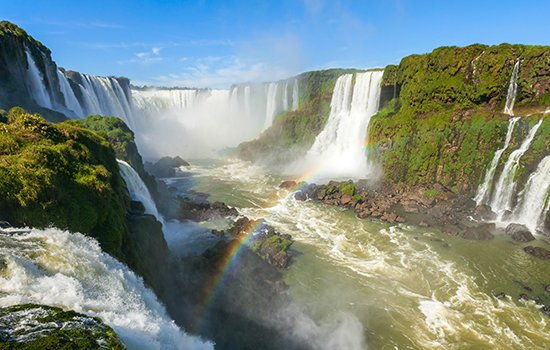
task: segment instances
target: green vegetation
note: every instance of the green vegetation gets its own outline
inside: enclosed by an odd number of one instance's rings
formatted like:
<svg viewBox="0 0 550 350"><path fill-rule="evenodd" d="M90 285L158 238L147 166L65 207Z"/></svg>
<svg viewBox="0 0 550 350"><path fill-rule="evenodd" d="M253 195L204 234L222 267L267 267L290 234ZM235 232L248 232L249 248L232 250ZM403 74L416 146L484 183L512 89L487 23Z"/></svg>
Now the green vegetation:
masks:
<svg viewBox="0 0 550 350"><path fill-rule="evenodd" d="M0 349L42 349L46 350L63 349L125 349L113 329L106 325L98 318L43 305L23 304L0 309Z"/></svg>
<svg viewBox="0 0 550 350"><path fill-rule="evenodd" d="M104 138L71 122L52 124L45 121L40 115L27 113L19 107L11 109L5 122L0 123L0 218L18 226L29 226L41 228L53 225L60 228L91 235L98 240L104 250L110 254L124 260L129 248L128 235L125 219L128 200L125 184L120 176L113 149Z"/></svg>
<svg viewBox="0 0 550 350"><path fill-rule="evenodd" d="M101 136L106 139L114 150L117 158L128 162L138 173L154 197L158 195L155 179L150 174L145 171L142 158L137 148L134 138L134 134L130 128L126 125L124 121L116 117L111 117L96 115L92 115L85 118L67 122L96 132Z"/></svg>
<svg viewBox="0 0 550 350"><path fill-rule="evenodd" d="M506 97L509 81L515 62L520 60L516 109L519 115L536 112L530 117L523 117L517 126L510 149L501 159L503 163L511 150L516 148L525 137L530 127L543 116L539 113L546 108L545 99L550 89L550 47L502 44L497 46L474 45L462 48L452 47L438 48L429 54L408 56L397 66L388 66L385 70L382 89L399 90L398 97L380 102L385 107L372 118L368 136L371 153L383 166L385 179L395 183L411 184L428 184L438 182L457 191L474 191L481 181L496 149L501 146L506 133L509 117L501 113ZM518 176L525 177L550 150L550 143L547 136L550 130L550 120L546 117L530 149L523 158Z"/></svg>
<svg viewBox="0 0 550 350"><path fill-rule="evenodd" d="M258 139L240 144L237 151L239 158L256 161L269 157L278 163L297 158L312 145L316 137L324 127L330 113L330 103L336 79L343 74L355 72L357 70L341 69L330 69L330 70L307 72L302 74L298 77L301 90L299 108L295 111L287 111L276 117L272 126L260 135Z"/></svg>
<svg viewBox="0 0 550 350"><path fill-rule="evenodd" d="M340 194L353 196L355 193L356 189L354 184L352 183L347 183L342 185L341 184L340 191L342 193Z"/></svg>
<svg viewBox="0 0 550 350"><path fill-rule="evenodd" d="M288 266L289 257L287 252L293 242L291 239L278 234L274 234L264 239L256 239L251 243L250 248L263 259L269 263L281 268L284 268Z"/></svg>

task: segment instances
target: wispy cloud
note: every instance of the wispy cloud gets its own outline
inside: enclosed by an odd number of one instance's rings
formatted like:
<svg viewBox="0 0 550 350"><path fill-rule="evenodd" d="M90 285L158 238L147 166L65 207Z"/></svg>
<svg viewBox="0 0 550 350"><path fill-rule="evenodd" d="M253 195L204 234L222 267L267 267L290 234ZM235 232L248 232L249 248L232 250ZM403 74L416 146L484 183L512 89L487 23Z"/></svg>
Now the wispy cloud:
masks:
<svg viewBox="0 0 550 350"><path fill-rule="evenodd" d="M218 57L208 57L196 59L193 64L182 68L180 73L163 75L152 78L150 81L138 81L137 84L146 85L169 86L202 87L225 88L235 83L279 80L290 76L294 73L283 67L274 66L264 62L245 62L240 58L232 56Z"/></svg>
<svg viewBox="0 0 550 350"><path fill-rule="evenodd" d="M117 61L120 64L134 63L143 64L150 64L155 62L159 62L164 60L160 53L162 48L158 47L154 47L149 50L135 53L133 58L126 60Z"/></svg>

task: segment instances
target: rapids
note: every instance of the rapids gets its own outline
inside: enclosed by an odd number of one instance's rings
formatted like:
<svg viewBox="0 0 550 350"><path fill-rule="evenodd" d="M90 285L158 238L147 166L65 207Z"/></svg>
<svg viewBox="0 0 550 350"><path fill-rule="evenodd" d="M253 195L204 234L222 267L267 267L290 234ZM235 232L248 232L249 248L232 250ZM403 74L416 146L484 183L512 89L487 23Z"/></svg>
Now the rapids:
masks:
<svg viewBox="0 0 550 350"><path fill-rule="evenodd" d="M435 230L404 225L393 226L377 221L357 219L353 213L336 207L325 207L316 203L295 201L288 191L277 188L282 178L275 175L264 174L261 168L242 162L195 162L190 171L198 179L192 189L210 194L210 201L220 200L238 208L242 214L256 218L262 217L283 233L291 234L296 241L294 248L298 253L289 269L285 273L285 280L290 286L289 292L298 304L302 304L316 324L342 323L342 317L360 321L360 327L346 325L343 337L361 348L364 341L366 347L376 349L414 349L419 348L442 349L476 348L543 349L550 347L550 319L537 309L541 307L533 301L520 301L518 297L522 292L539 297L548 304L549 298L542 288L550 282L548 274L550 262L531 257L506 237L500 236L491 241L471 241L445 235ZM345 346L333 337L335 347ZM506 297L495 297L505 291ZM548 248L548 242L538 242Z"/></svg>
<svg viewBox="0 0 550 350"><path fill-rule="evenodd" d="M107 324L112 327L128 349L211 349L212 345L184 333L168 316L163 306L152 291L144 286L143 280L134 274L129 268L102 251L97 242L80 234L51 228L46 230L0 231L0 307L24 303L36 303L59 307L99 317Z"/></svg>

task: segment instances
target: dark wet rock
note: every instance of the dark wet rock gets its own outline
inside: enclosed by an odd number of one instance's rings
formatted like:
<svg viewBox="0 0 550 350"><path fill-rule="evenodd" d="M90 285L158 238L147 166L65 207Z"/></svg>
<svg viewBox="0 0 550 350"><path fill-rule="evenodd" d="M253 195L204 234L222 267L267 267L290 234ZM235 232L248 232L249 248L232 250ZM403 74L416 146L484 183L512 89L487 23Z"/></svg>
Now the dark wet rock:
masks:
<svg viewBox="0 0 550 350"><path fill-rule="evenodd" d="M279 188L291 190L295 188L297 185L297 183L295 181L291 180L286 180L288 181L283 181L279 186Z"/></svg>
<svg viewBox="0 0 550 350"><path fill-rule="evenodd" d="M550 260L550 251L544 248L540 247L530 246L524 247L524 251L533 256L543 259Z"/></svg>
<svg viewBox="0 0 550 350"><path fill-rule="evenodd" d="M142 202L138 201L131 201L130 204L129 213L132 215L143 215L145 212L145 208Z"/></svg>
<svg viewBox="0 0 550 350"><path fill-rule="evenodd" d="M523 300L526 301L530 300L529 296L525 293L521 293L519 296L519 300Z"/></svg>
<svg viewBox="0 0 550 350"><path fill-rule="evenodd" d="M238 211L234 208L228 206L222 202L209 203L208 201L203 201L197 202L190 200L181 200L180 207L180 211L178 217L181 220L191 220L199 222L207 221L213 219L218 218L235 217L239 216Z"/></svg>
<svg viewBox="0 0 550 350"><path fill-rule="evenodd" d="M60 308L34 304L21 304L0 309L0 349L52 349L56 348L69 349L124 349L123 345L112 328L104 324L101 319L89 316L72 311L65 311Z"/></svg>
<svg viewBox="0 0 550 350"><path fill-rule="evenodd" d="M12 227L10 223L6 221L0 221L0 229L5 229L10 228Z"/></svg>
<svg viewBox="0 0 550 350"><path fill-rule="evenodd" d="M291 235L281 234L270 226L263 227L260 233L256 234L252 239L250 245L251 249L269 264L278 268L283 269L289 266L291 257L288 251L293 242Z"/></svg>
<svg viewBox="0 0 550 350"><path fill-rule="evenodd" d="M491 210L490 206L482 204L475 207L474 212L476 216L477 217L483 220L492 220L496 218L496 214Z"/></svg>
<svg viewBox="0 0 550 350"><path fill-rule="evenodd" d="M178 156L174 157L164 157L160 159L155 163L146 162L144 166L147 172L155 177L159 178L176 177L176 168L183 166L189 166L189 163Z"/></svg>
<svg viewBox="0 0 550 350"><path fill-rule="evenodd" d="M545 292L550 293L550 284L549 284L545 286Z"/></svg>
<svg viewBox="0 0 550 350"><path fill-rule="evenodd" d="M461 237L465 239L474 240L490 240L494 238L494 235L491 233L489 228L490 226L482 224L476 227L467 228L462 234Z"/></svg>
<svg viewBox="0 0 550 350"><path fill-rule="evenodd" d="M442 231L448 235L452 236L456 236L459 234L460 230L459 228L453 225L445 225L442 229Z"/></svg>
<svg viewBox="0 0 550 350"><path fill-rule="evenodd" d="M524 225L512 223L507 226L505 232L509 235L515 240L521 242L529 242L535 240L534 236L531 233L528 228Z"/></svg>
<svg viewBox="0 0 550 350"><path fill-rule="evenodd" d="M308 199L307 194L303 191L298 191L294 194L294 198L299 201L304 201Z"/></svg>

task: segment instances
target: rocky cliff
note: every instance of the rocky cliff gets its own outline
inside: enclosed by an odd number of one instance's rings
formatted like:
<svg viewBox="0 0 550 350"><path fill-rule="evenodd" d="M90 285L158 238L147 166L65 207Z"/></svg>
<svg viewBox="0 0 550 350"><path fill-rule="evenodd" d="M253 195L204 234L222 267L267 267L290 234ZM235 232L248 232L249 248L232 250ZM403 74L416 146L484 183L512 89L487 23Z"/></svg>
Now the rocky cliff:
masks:
<svg viewBox="0 0 550 350"><path fill-rule="evenodd" d="M496 46L473 45L466 47L441 47L426 55L414 55L404 58L399 65L386 67L382 84L382 110L372 119L368 137L369 149L383 167L384 178L395 183L415 184L440 183L456 190L471 192L475 190L480 182L494 153L502 144L506 134L509 116L503 113L510 78L515 64L519 61L515 115L522 116L514 132L509 150L516 149L525 138L529 130L540 118L545 118L529 150L521 159L520 183L525 183L526 177L550 151L550 118L544 117L543 113L550 104L550 48L541 46L503 45ZM508 152L501 159L507 159Z"/></svg>

